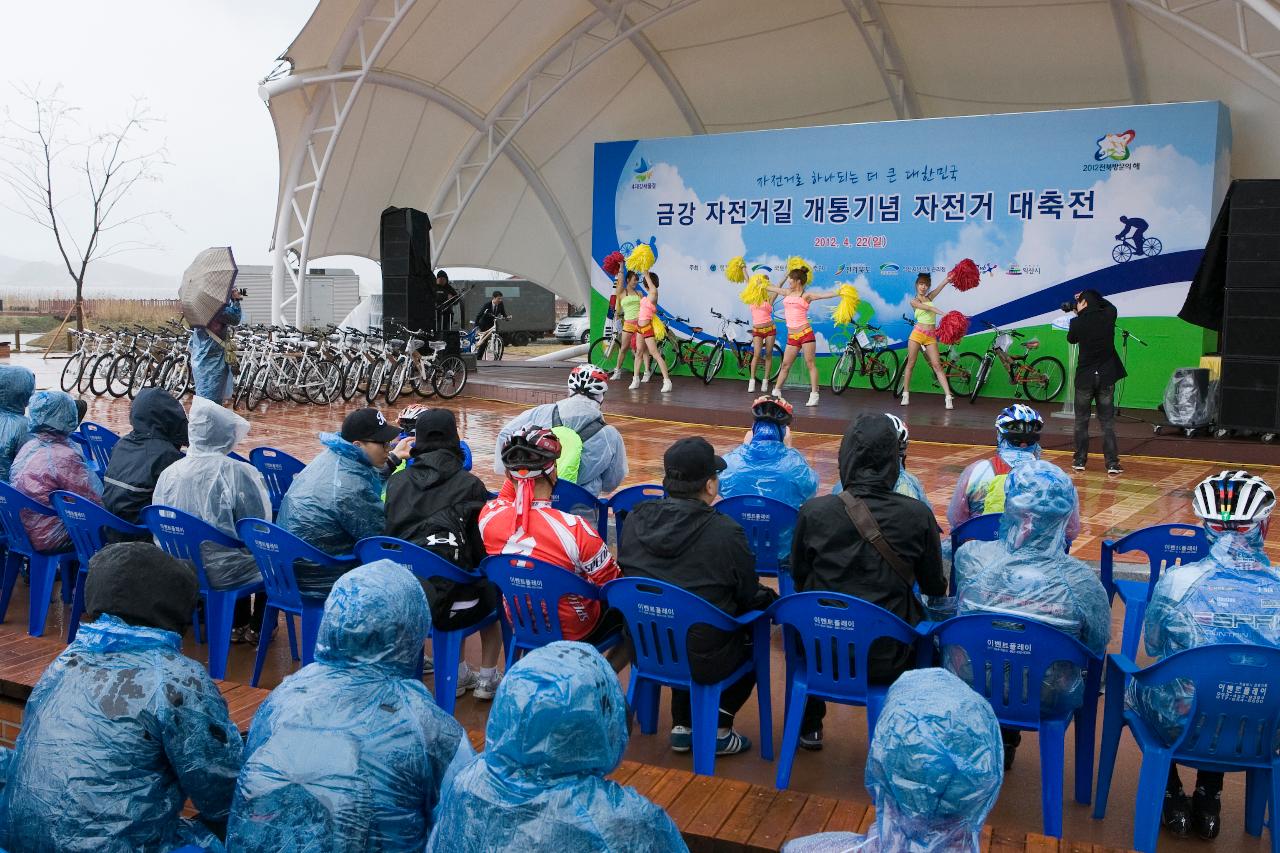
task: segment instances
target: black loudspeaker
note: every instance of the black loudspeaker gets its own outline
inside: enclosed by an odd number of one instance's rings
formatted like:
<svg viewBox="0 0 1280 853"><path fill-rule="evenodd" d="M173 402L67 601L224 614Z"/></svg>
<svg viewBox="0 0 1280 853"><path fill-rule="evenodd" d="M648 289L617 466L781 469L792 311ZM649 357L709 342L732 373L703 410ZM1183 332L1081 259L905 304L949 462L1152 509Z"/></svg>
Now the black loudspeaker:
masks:
<svg viewBox="0 0 1280 853"><path fill-rule="evenodd" d="M1270 290L1259 290L1228 288L1225 292L1225 305L1221 352L1224 357L1245 358L1280 362L1280 286Z"/></svg>
<svg viewBox="0 0 1280 853"><path fill-rule="evenodd" d="M435 279L431 261L430 222L428 215L415 209L389 207L381 213L380 254L382 270L384 324L392 322L400 323L412 329L424 329L433 333L435 326Z"/></svg>
<svg viewBox="0 0 1280 853"><path fill-rule="evenodd" d="M1261 432L1275 432L1280 421L1280 360L1270 361L1248 360L1224 357L1222 365L1219 423L1230 428L1249 429Z"/></svg>

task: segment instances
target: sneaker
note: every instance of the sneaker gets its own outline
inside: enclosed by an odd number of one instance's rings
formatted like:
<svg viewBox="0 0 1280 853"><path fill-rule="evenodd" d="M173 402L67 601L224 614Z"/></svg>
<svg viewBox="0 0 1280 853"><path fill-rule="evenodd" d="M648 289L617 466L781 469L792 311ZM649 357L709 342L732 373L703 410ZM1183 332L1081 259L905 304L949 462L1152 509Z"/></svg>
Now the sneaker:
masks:
<svg viewBox="0 0 1280 853"><path fill-rule="evenodd" d="M243 630L243 642L256 647L259 643L260 637L259 632L251 627L246 626Z"/></svg>
<svg viewBox="0 0 1280 853"><path fill-rule="evenodd" d="M904 406L909 405L909 392L904 391L901 396L900 405Z"/></svg>
<svg viewBox="0 0 1280 853"><path fill-rule="evenodd" d="M1188 837L1190 824L1190 800L1179 785L1176 789L1165 791L1161 817L1161 825L1172 834L1178 837Z"/></svg>
<svg viewBox="0 0 1280 853"><path fill-rule="evenodd" d="M423 675L432 674L435 672L435 667L433 659L429 656L424 655L423 666Z"/></svg>
<svg viewBox="0 0 1280 853"><path fill-rule="evenodd" d="M754 393L756 389L756 381L754 377L749 378L748 393Z"/></svg>
<svg viewBox="0 0 1280 853"><path fill-rule="evenodd" d="M495 670L492 675L487 677L480 673L476 673L476 681L472 693L474 698L480 700L492 700L502 679L502 673Z"/></svg>
<svg viewBox="0 0 1280 853"><path fill-rule="evenodd" d="M692 735L691 728L686 726L673 726L671 730L669 739L671 751L679 753L686 753L691 751L691 743Z"/></svg>
<svg viewBox="0 0 1280 853"><path fill-rule="evenodd" d="M1086 463L1073 461L1071 466L1073 471L1077 472L1081 472L1085 471L1086 467Z"/></svg>
<svg viewBox="0 0 1280 853"><path fill-rule="evenodd" d="M619 367L609 376L610 380L615 381L621 378L621 368Z"/></svg>
<svg viewBox="0 0 1280 853"><path fill-rule="evenodd" d="M1220 830L1221 791L1211 796L1204 787L1197 786L1191 801L1190 826L1202 840L1212 840L1218 837Z"/></svg>
<svg viewBox="0 0 1280 853"><path fill-rule="evenodd" d="M750 749L751 743L748 738L731 729L727 735L716 739L716 756L722 756L739 754Z"/></svg>
<svg viewBox="0 0 1280 853"><path fill-rule="evenodd" d="M823 747L823 729L818 729L807 733L801 733L799 740L799 746L804 749L811 751L820 751Z"/></svg>
<svg viewBox="0 0 1280 853"><path fill-rule="evenodd" d="M1110 475L1119 475L1124 472L1119 462L1108 464L1107 469L1107 473Z"/></svg>
<svg viewBox="0 0 1280 853"><path fill-rule="evenodd" d="M648 370L644 372L641 381L643 383L648 383L652 377L652 370Z"/></svg>
<svg viewBox="0 0 1280 853"><path fill-rule="evenodd" d="M819 405L819 393L816 391L812 391L809 396L805 406L810 407L815 407Z"/></svg>
<svg viewBox="0 0 1280 853"><path fill-rule="evenodd" d="M243 644L246 642L245 633L248 627L240 627L231 629L231 644Z"/></svg>
<svg viewBox="0 0 1280 853"><path fill-rule="evenodd" d="M673 387L670 379L665 379L660 389L661 393L668 393L672 391Z"/></svg>
<svg viewBox="0 0 1280 853"><path fill-rule="evenodd" d="M479 682L479 673L468 666L464 661L460 666L459 672L456 684L456 696L461 697L469 690L475 688Z"/></svg>
<svg viewBox="0 0 1280 853"><path fill-rule="evenodd" d="M783 401L783 396L781 386L776 386L771 393L766 386L762 389L763 393L769 394L781 401Z"/></svg>
<svg viewBox="0 0 1280 853"><path fill-rule="evenodd" d="M949 395L945 397L945 410L952 410L954 407L954 397Z"/></svg>
<svg viewBox="0 0 1280 853"><path fill-rule="evenodd" d="M629 386L629 390L636 390L640 387L641 378L639 374L634 374L631 382Z"/></svg>

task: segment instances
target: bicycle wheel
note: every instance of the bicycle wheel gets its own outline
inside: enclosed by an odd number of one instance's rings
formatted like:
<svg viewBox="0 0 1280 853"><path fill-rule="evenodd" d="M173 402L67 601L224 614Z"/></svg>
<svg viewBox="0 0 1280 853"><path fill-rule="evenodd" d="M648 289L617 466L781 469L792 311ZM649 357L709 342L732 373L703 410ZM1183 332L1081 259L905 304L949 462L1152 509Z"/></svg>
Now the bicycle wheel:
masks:
<svg viewBox="0 0 1280 853"><path fill-rule="evenodd" d="M127 396L131 399L135 399L139 391L151 384L154 377L154 371L156 364L152 357L149 355L135 361L134 369L131 373L127 390Z"/></svg>
<svg viewBox="0 0 1280 853"><path fill-rule="evenodd" d="M301 359L293 362L294 366L290 380L286 383L282 380L282 387L287 397L298 404L306 404L310 402L307 386L309 382L318 381L312 370L313 364L309 359Z"/></svg>
<svg viewBox="0 0 1280 853"><path fill-rule="evenodd" d="M451 399L459 394L465 386L468 378L466 365L459 356L451 355L443 358L440 362L437 370L432 378L432 384L437 394L444 399Z"/></svg>
<svg viewBox="0 0 1280 853"><path fill-rule="evenodd" d="M383 381L387 371L388 361L384 358L375 363L372 367L365 392L365 398L367 403L371 405L378 396L382 389Z"/></svg>
<svg viewBox="0 0 1280 853"><path fill-rule="evenodd" d="M499 335L495 334L493 343L491 348L492 352L491 360L496 361L501 361L505 353L506 341Z"/></svg>
<svg viewBox="0 0 1280 853"><path fill-rule="evenodd" d="M266 367L271 368L266 372L264 389L269 399L275 402L284 402L288 397L287 388L296 382L297 365L294 360L286 358L279 358L268 363Z"/></svg>
<svg viewBox="0 0 1280 853"><path fill-rule="evenodd" d="M1124 263L1130 260L1134 254L1134 250L1132 246L1127 243L1122 242L1113 247L1111 255L1116 263Z"/></svg>
<svg viewBox="0 0 1280 853"><path fill-rule="evenodd" d="M974 374L972 389L969 394L969 399L971 404L975 403L989 376L994 357L988 354L981 358L981 362Z"/></svg>
<svg viewBox="0 0 1280 853"><path fill-rule="evenodd" d="M83 351L78 351L70 356L61 373L60 386L63 391L69 393L78 386L84 366L85 359Z"/></svg>
<svg viewBox="0 0 1280 853"><path fill-rule="evenodd" d="M900 354L895 350L885 349L866 357L864 364L872 388L878 391L885 391L891 389L896 384L900 368Z"/></svg>
<svg viewBox="0 0 1280 853"><path fill-rule="evenodd" d="M982 358L977 353L965 352L955 357L947 367L946 372L947 379L953 395L963 397L968 396L972 393Z"/></svg>
<svg viewBox="0 0 1280 853"><path fill-rule="evenodd" d="M267 395L267 388L270 369L269 365L263 364L254 370L246 384L245 404L249 410L256 410Z"/></svg>
<svg viewBox="0 0 1280 853"><path fill-rule="evenodd" d="M403 390L409 366L409 357L402 355L392 369L389 378L385 398L388 405L394 404L401 394Z"/></svg>
<svg viewBox="0 0 1280 853"><path fill-rule="evenodd" d="M185 352L177 356L167 360L160 374L160 386L162 387L176 398L181 398L186 392L189 384L188 367L188 357Z"/></svg>
<svg viewBox="0 0 1280 853"><path fill-rule="evenodd" d="M625 355L621 349L621 345L617 338L610 339L600 338L593 343L589 351L588 361L606 372L611 373L622 367L625 362Z"/></svg>
<svg viewBox="0 0 1280 853"><path fill-rule="evenodd" d="M116 357L110 352L97 357L88 372L87 381L88 390L98 397L108 393L108 379L111 365Z"/></svg>
<svg viewBox="0 0 1280 853"><path fill-rule="evenodd" d="M723 340L719 340L714 344L704 343L698 345L697 351L701 351L705 347L711 347L706 354L702 377L705 384L709 384L716 377L723 365L725 353L725 345Z"/></svg>
<svg viewBox="0 0 1280 853"><path fill-rule="evenodd" d="M846 347L836 362L832 372L830 388L834 394L838 395L843 393L850 385L852 378L858 367L857 351L850 347Z"/></svg>
<svg viewBox="0 0 1280 853"><path fill-rule="evenodd" d="M425 398L435 396L434 379L438 367L432 362L424 361L417 369L411 380L412 387L416 394Z"/></svg>
<svg viewBox="0 0 1280 853"><path fill-rule="evenodd" d="M344 402L351 400L359 390L362 370L364 365L363 361L348 360L342 368L339 386L339 395Z"/></svg>
<svg viewBox="0 0 1280 853"><path fill-rule="evenodd" d="M1021 368L1021 378L1028 398L1037 402L1048 402L1057 397L1065 383L1066 371L1062 362L1054 356L1044 356Z"/></svg>
<svg viewBox="0 0 1280 853"><path fill-rule="evenodd" d="M1154 257L1162 253L1162 243L1158 238L1151 237L1144 239L1142 245L1143 256Z"/></svg>
<svg viewBox="0 0 1280 853"><path fill-rule="evenodd" d="M318 405L326 405L337 399L342 378L339 366L334 362L326 359L315 362L313 366L314 383L307 383L308 395L312 402Z"/></svg>
<svg viewBox="0 0 1280 853"><path fill-rule="evenodd" d="M770 362L770 372L769 379L771 383L776 381L781 372L784 353L783 348L775 342L772 346L772 358Z"/></svg>

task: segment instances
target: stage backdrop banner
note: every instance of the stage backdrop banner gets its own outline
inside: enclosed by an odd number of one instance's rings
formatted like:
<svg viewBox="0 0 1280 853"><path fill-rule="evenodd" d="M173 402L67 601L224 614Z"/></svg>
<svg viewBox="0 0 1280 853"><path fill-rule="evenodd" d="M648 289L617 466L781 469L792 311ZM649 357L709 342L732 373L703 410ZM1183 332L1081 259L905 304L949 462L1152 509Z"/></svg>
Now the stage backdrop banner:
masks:
<svg viewBox="0 0 1280 853"><path fill-rule="evenodd" d="M988 323L1019 330L1040 340L1038 352L1068 360L1065 333L1050 324L1062 316L1058 306L1083 288L1096 288L1117 306L1122 326L1148 343L1126 348L1130 378L1120 390L1123 406L1154 408L1174 367L1195 366L1204 350L1204 331L1176 319L1228 182L1230 137L1227 109L1217 101L1188 103L916 120L598 143L595 147L593 231L593 327L599 335L614 283L599 265L610 252L648 242L656 253L664 315L689 319L667 324L687 336L692 325L704 328L699 338L718 335L720 324L711 310L748 321L750 312L737 296L742 286L726 280L723 267L735 256L779 282L789 256L800 255L814 264L813 290L826 293L851 283L862 298L857 320L881 326L896 347L904 347L916 275L928 271L937 284L958 261L970 257L982 271L979 287L963 292L948 287L934 300L942 310L959 310L971 318L970 333L956 351L985 352L992 339ZM833 300L815 303L811 311L824 383L851 330L832 323ZM997 362L982 395L1013 398L1016 388ZM922 359L913 376L912 391L936 390L935 380ZM744 376L731 358L720 376ZM774 314L784 343L779 299ZM803 376L799 363L791 381Z"/></svg>

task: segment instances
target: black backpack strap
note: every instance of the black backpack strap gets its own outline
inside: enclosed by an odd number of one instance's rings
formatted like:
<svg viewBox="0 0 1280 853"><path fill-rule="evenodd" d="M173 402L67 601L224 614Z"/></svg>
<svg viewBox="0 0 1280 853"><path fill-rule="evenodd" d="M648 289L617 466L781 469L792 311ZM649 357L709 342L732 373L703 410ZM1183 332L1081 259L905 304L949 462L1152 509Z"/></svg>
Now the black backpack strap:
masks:
<svg viewBox="0 0 1280 853"><path fill-rule="evenodd" d="M558 404L555 404L553 408L551 423L550 427L553 428L563 426L563 422L559 413Z"/></svg>
<svg viewBox="0 0 1280 853"><path fill-rule="evenodd" d="M584 445L592 437L603 429L607 425L603 419L598 417L590 422L580 429L576 431Z"/></svg>
<svg viewBox="0 0 1280 853"><path fill-rule="evenodd" d="M847 491L842 491L839 495L848 515L861 535L880 555L909 589L914 589L914 574L892 547L885 539L881 530L864 501L854 496Z"/></svg>

